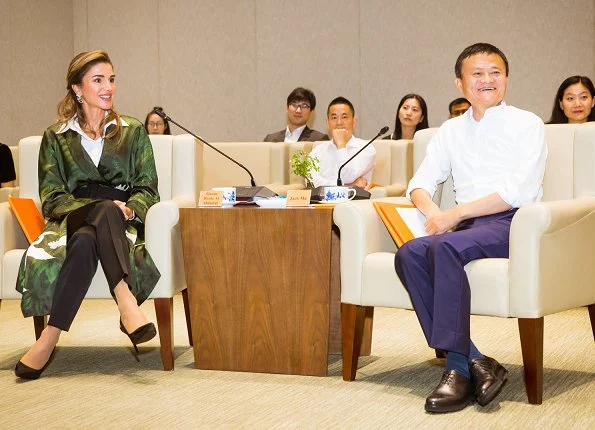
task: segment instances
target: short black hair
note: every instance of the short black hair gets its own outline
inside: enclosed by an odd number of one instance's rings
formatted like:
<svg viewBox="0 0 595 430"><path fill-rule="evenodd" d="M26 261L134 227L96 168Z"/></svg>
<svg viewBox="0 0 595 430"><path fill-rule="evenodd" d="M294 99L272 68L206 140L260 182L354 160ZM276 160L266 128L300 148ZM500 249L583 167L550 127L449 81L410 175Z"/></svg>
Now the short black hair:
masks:
<svg viewBox="0 0 595 430"><path fill-rule="evenodd" d="M298 87L293 90L287 97L287 106L294 102L300 102L304 101L309 103L311 110L314 110L316 106L316 98L314 94L311 90L302 87Z"/></svg>
<svg viewBox="0 0 595 430"><path fill-rule="evenodd" d="M327 110L327 117L328 117L330 110L330 108L334 105L343 104L348 105L350 109L353 116L355 116L355 110L353 104L347 99L345 97L339 96L332 100L329 104Z"/></svg>
<svg viewBox="0 0 595 430"><path fill-rule="evenodd" d="M452 113L452 108L456 105L464 103L471 105L471 104L467 99L463 97L459 97L450 102L448 107L449 113Z"/></svg>
<svg viewBox="0 0 595 430"><path fill-rule="evenodd" d="M462 64L464 60L472 56L479 54L495 54L501 57L505 65L506 77L509 73L509 65L506 57L504 53L499 49L493 45L486 43L476 43L465 48L458 57L455 64L455 76L460 79L462 78Z"/></svg>

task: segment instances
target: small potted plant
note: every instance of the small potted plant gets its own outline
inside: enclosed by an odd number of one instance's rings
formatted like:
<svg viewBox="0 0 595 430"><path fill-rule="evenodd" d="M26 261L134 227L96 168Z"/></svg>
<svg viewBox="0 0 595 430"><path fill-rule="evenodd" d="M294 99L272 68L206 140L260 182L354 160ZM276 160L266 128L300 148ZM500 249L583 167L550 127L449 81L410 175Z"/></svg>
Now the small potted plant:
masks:
<svg viewBox="0 0 595 430"><path fill-rule="evenodd" d="M310 189L314 188L314 185L312 181L312 170L317 172L320 170L319 163L319 159L316 157L311 157L307 152L303 150L299 150L294 153L290 160L290 165L292 173L296 175L304 178L306 183L306 187Z"/></svg>

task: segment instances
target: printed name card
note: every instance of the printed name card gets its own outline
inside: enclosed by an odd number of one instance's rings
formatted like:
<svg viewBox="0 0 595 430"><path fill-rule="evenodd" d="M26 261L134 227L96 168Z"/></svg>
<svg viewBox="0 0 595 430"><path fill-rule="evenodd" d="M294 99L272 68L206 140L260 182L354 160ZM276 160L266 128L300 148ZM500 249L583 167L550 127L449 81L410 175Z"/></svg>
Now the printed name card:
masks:
<svg viewBox="0 0 595 430"><path fill-rule="evenodd" d="M200 191L199 197L199 201L198 206L201 207L221 207L223 202L223 191L214 191L210 190L208 191Z"/></svg>
<svg viewBox="0 0 595 430"><path fill-rule="evenodd" d="M309 206L311 197L311 190L287 190L287 202L286 207L292 207Z"/></svg>

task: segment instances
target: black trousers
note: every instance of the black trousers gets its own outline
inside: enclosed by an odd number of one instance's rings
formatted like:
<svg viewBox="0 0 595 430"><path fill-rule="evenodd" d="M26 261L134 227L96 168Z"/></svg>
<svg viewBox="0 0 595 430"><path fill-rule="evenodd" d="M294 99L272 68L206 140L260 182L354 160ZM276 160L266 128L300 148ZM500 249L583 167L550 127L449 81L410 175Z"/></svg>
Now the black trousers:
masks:
<svg viewBox="0 0 595 430"><path fill-rule="evenodd" d="M129 246L125 235L126 227L125 217L119 207L110 200L102 200L96 203L80 208L68 215L67 222L67 240L66 257L57 279L55 289L50 316L48 324L64 331L68 331L90 286L100 260L110 289L110 293L114 296L113 290L122 279L126 279L130 273Z"/></svg>

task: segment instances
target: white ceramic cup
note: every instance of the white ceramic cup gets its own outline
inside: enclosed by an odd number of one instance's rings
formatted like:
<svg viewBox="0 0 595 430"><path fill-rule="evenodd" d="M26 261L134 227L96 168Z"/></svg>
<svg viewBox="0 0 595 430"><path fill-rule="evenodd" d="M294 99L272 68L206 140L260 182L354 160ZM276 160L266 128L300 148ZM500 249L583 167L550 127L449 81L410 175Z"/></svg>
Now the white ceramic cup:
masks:
<svg viewBox="0 0 595 430"><path fill-rule="evenodd" d="M356 190L345 186L332 186L330 187L324 187L324 194L322 197L324 203L336 203L345 202L354 198L356 194Z"/></svg>
<svg viewBox="0 0 595 430"><path fill-rule="evenodd" d="M235 204L236 200L236 188L234 187L216 187L211 189L214 191L221 191L223 194L223 205L231 205Z"/></svg>

